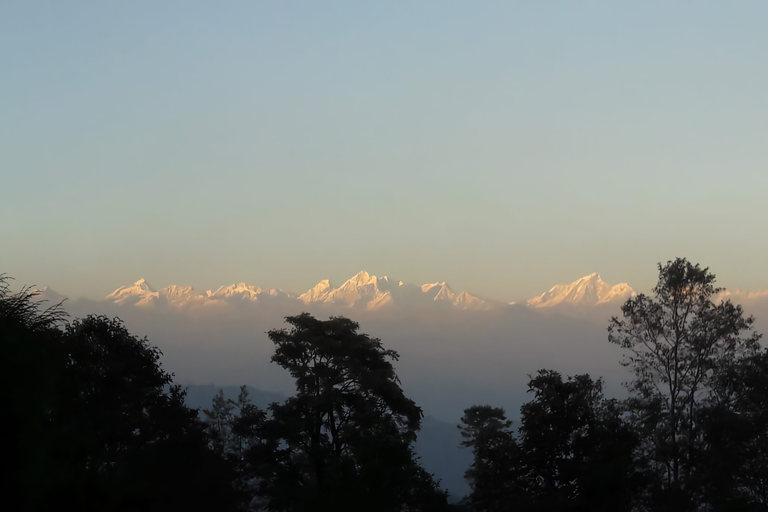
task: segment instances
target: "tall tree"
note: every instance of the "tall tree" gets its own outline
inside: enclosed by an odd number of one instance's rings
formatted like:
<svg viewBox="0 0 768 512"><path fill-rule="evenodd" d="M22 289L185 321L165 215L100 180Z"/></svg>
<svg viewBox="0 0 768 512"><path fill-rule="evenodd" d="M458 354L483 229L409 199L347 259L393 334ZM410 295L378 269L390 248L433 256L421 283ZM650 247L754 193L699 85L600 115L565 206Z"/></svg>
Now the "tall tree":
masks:
<svg viewBox="0 0 768 512"><path fill-rule="evenodd" d="M521 478L520 463L520 451L511 428L512 422L508 420L503 409L485 405L476 405L464 410L464 414L458 426L463 438L461 445L473 450L473 463L465 473L465 477L470 484L471 492L469 503L473 510L479 512L490 512L506 510L513 503L521 500L524 495L524 483Z"/></svg>
<svg viewBox="0 0 768 512"><path fill-rule="evenodd" d="M627 349L628 355L622 363L634 369L636 378L629 386L631 394L630 403L644 441L644 451L641 455L647 464L648 475L654 480L649 498L654 509L694 510L703 500L699 478L701 467L699 462L704 443L701 410L716 403L729 408L727 397L721 393L718 381L723 372L757 353L759 335L752 332L753 318L745 316L741 307L727 302L713 303L720 289L715 287L715 275L682 257L663 265L659 264L659 280L651 296L641 294L626 301L622 308L622 318L613 318L608 329L609 341Z"/></svg>
<svg viewBox="0 0 768 512"><path fill-rule="evenodd" d="M285 319L291 328L269 331L269 336L276 346L272 360L289 371L296 382L296 395L281 404L271 404L271 418L260 428L264 441L257 444L251 461L262 469L262 490L272 510L404 510L416 510L433 498L444 503L444 497L416 462L411 445L420 426L421 409L403 393L391 362L397 360L397 353L383 348L380 341L358 332L359 324L338 316L323 322L306 313Z"/></svg>
<svg viewBox="0 0 768 512"><path fill-rule="evenodd" d="M588 375L579 375L565 379L557 371L541 370L529 381L529 392L533 393L534 398L521 407L520 445L522 450L523 474L527 492L527 510L542 511L615 511L628 510L631 502L632 453L635 438L628 427L621 422L619 409L615 401L604 399L601 379L594 380Z"/></svg>
<svg viewBox="0 0 768 512"><path fill-rule="evenodd" d="M205 419L206 429L212 449L226 457L235 457L236 447L237 443L233 429L235 418L239 416L235 411L235 402L225 397L222 389L213 397L211 409L205 409L202 411Z"/></svg>
<svg viewBox="0 0 768 512"><path fill-rule="evenodd" d="M229 462L236 474L233 484L245 502L250 502L258 495L258 485L248 461L250 451L251 458L261 461L269 459L262 453L266 449L267 455L277 447L263 442L261 431L266 420L266 412L253 404L250 399L247 387L242 385L236 400L225 398L222 389L213 397L211 409L203 410L205 425L210 447L218 454Z"/></svg>
<svg viewBox="0 0 768 512"><path fill-rule="evenodd" d="M564 379L557 371L541 370L529 381L529 391L535 396L521 407L521 425L516 439L503 410L489 406L476 406L466 409L460 427L464 440L461 445L473 448L474 462L466 474L472 490L468 503L474 511L491 512L513 510L524 512L565 511L615 511L629 510L632 490L632 453L635 437L620 417L620 411L615 401L603 398L601 379L594 380L586 374Z"/></svg>

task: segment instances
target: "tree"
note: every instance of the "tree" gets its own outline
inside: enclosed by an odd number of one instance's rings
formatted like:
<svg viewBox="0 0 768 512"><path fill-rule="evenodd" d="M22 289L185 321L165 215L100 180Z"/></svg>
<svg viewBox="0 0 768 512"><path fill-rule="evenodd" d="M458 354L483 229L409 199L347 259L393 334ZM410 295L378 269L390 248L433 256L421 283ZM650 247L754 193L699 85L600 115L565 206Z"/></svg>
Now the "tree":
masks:
<svg viewBox="0 0 768 512"><path fill-rule="evenodd" d="M700 456L706 445L702 429L702 408L718 405L729 409L729 396L719 384L724 373L757 353L759 335L752 332L753 318L744 316L742 308L727 301L716 304L712 301L721 290L714 287L715 275L683 258L678 258L659 266L659 280L652 297L641 294L626 301L622 308L622 318L613 318L608 329L610 342L625 348L629 354L622 363L632 368L636 378L629 386L631 397L629 403L634 415L634 420L644 441L639 457L645 462L648 476L653 479L648 498L655 509L694 510L703 500L700 483L701 467Z"/></svg>
<svg viewBox="0 0 768 512"><path fill-rule="evenodd" d="M163 510L181 508L192 510L225 509L233 507L237 499L231 484L234 475L227 464L209 449L203 426L197 419L197 412L184 405L184 390L172 384L172 375L163 370L159 361L162 352L147 341L132 335L120 320L98 315L72 321L62 335L62 343L69 356L65 377L61 384L65 406L52 415L52 421L62 433L61 445L72 479L67 483L65 492L69 501L80 500L85 508L120 510Z"/></svg>
<svg viewBox="0 0 768 512"><path fill-rule="evenodd" d="M506 418L504 409L485 405L476 405L464 410L464 414L458 427L464 439L460 445L473 449L473 463L465 473L465 477L470 484L471 492L469 503L473 510L480 512L486 512L506 510L510 504L520 500L523 493L520 472L520 451L511 428L512 422Z"/></svg>
<svg viewBox="0 0 768 512"><path fill-rule="evenodd" d="M257 494L258 484L249 467L247 454L251 452L251 457L260 460L266 459L261 454L254 456L265 448L260 433L266 419L266 413L251 402L247 388L244 384L240 389L237 400L226 399L222 389L213 397L211 409L202 410L205 417L206 431L211 449L229 462L236 473L233 484L246 502L251 502ZM277 447L267 446L271 450Z"/></svg>
<svg viewBox="0 0 768 512"><path fill-rule="evenodd" d="M9 439L0 458L9 478L5 500L29 511L58 509L64 506L81 510L232 510L238 498L232 489L229 467L208 448L202 426L196 419L196 413L183 404L184 393L159 366L159 350L129 333L120 320L91 316L64 325L65 316L59 307L43 308L30 287L11 295L6 278L0 275L0 342L4 356L2 389L11 390L2 410L2 422Z"/></svg>
<svg viewBox="0 0 768 512"><path fill-rule="evenodd" d="M10 277L0 273L0 346L3 356L3 368L0 374L0 386L3 390L3 405L0 409L0 422L3 426L5 441L0 449L0 463L4 477L1 489L6 502L19 504L21 510L38 510L55 487L58 480L57 469L66 470L52 457L56 447L52 434L54 430L49 419L49 413L59 405L59 387L67 356L60 342L61 334L60 326L65 322L66 315L58 304L48 308L38 298L39 293L31 287L25 287L15 294L10 291Z"/></svg>
<svg viewBox="0 0 768 512"><path fill-rule="evenodd" d="M461 445L473 448L474 462L466 474L472 488L469 503L474 511L483 512L514 510L526 512L563 511L628 511L631 501L632 451L635 442L632 433L622 421L616 401L603 399L601 379L594 380L588 375L580 375L564 380L557 371L541 370L530 380L528 387L534 398L521 407L521 424L516 438L502 409L486 406L476 406L466 409L460 427L464 440Z"/></svg>
<svg viewBox="0 0 768 512"><path fill-rule="evenodd" d="M535 397L521 407L520 447L522 451L523 474L527 495L527 509L538 511L613 511L628 510L631 502L632 451L634 446L634 437L628 427L622 423L616 401L603 398L602 379L594 380L587 374L563 379L559 372L541 369L529 382L529 390Z"/></svg>
<svg viewBox="0 0 768 512"><path fill-rule="evenodd" d="M237 441L233 432L233 425L237 414L232 411L235 409L235 403L231 400L224 397L223 390L221 390L213 397L211 409L205 409L202 411L205 417L206 429L212 449L217 452L226 457L234 457L240 455L235 453Z"/></svg>
<svg viewBox="0 0 768 512"><path fill-rule="evenodd" d="M416 511L432 497L446 501L430 478L417 464L411 447L422 418L421 409L403 393L391 362L397 360L397 353L383 348L380 341L358 332L359 325L347 318L335 317L323 322L306 313L285 319L291 328L269 331L268 335L276 347L272 360L289 371L296 382L296 394L284 403L270 405L271 416L260 429L262 439L250 453L249 460L263 480L259 491L268 499L271 510L402 510L404 506Z"/></svg>
<svg viewBox="0 0 768 512"><path fill-rule="evenodd" d="M705 502L715 511L748 510L765 510L768 506L768 351L762 350L754 356L743 358L736 364L719 373L716 385L720 399L703 406L700 414L703 443L703 448L699 458L700 473L699 480Z"/></svg>

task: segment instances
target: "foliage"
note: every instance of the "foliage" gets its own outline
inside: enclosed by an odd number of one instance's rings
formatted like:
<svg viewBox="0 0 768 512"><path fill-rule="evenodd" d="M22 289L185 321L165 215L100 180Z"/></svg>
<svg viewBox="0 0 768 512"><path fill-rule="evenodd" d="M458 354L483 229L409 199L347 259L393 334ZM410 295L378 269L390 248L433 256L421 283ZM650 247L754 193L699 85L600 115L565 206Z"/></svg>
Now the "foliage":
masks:
<svg viewBox="0 0 768 512"><path fill-rule="evenodd" d="M3 424L8 426L11 442L2 460L13 477L6 499L21 504L23 510L48 510L65 506L81 510L203 510L232 508L236 501L227 464L208 449L202 426L196 420L196 413L183 405L183 391L172 384L172 376L162 370L159 363L160 352L145 340L132 336L120 321L98 316L89 316L60 328L63 316L58 308L43 309L28 287L17 294L10 294L6 281L0 279L0 341L8 362L3 375L4 389L18 389L3 411Z"/></svg>
<svg viewBox="0 0 768 512"><path fill-rule="evenodd" d="M403 393L391 362L398 359L396 352L383 349L380 341L358 332L359 324L340 316L323 322L305 313L286 319L291 329L271 330L268 335L277 347L272 360L289 371L296 381L297 394L282 404L273 403L269 409L270 417L257 429L261 438L249 450L248 461L261 480L260 493L267 499L271 510L404 510L419 510L445 503L445 497L416 461L411 446L420 425L421 409Z"/></svg>
<svg viewBox="0 0 768 512"><path fill-rule="evenodd" d="M652 297L641 294L628 300L622 307L623 319L613 318L609 327L609 341L627 349L630 354L623 363L634 370L636 378L630 385L630 405L634 415L633 419L643 441L640 459L653 482L648 496L650 505L656 508L695 509L703 500L701 484L702 470L701 455L706 448L702 410L715 407L725 411L732 409L731 398L722 384L724 374L757 354L759 335L751 331L754 318L744 316L742 308L727 301L716 304L712 301L720 290L714 287L715 276L706 269L679 258L663 266L659 263L659 280Z"/></svg>
<svg viewBox="0 0 768 512"><path fill-rule="evenodd" d="M235 406L234 402L225 398L222 389L214 396L211 409L206 409L202 411L205 417L206 427L206 432L209 438L209 442L213 450L225 456L235 456L235 436L233 432L234 423L236 416L233 410Z"/></svg>
<svg viewBox="0 0 768 512"><path fill-rule="evenodd" d="M520 451L510 427L512 422L506 418L504 410L487 405L476 405L465 410L459 426L463 439L462 446L471 448L473 452L473 463L465 474L472 491L468 504L476 511L489 511L504 510L509 502L518 500L521 494L519 469Z"/></svg>
<svg viewBox="0 0 768 512"><path fill-rule="evenodd" d="M243 385L240 389L237 400L225 399L222 389L213 397L211 409L203 410L206 425L205 429L211 449L229 462L235 473L233 484L243 498L250 502L257 495L258 482L249 467L247 455L250 451L252 459L254 454L259 454L256 459L263 460L267 458L261 453L266 447L261 438L262 429L267 416L266 412L251 403L247 387ZM272 450L271 444L267 449Z"/></svg>
<svg viewBox="0 0 768 512"><path fill-rule="evenodd" d="M535 398L521 407L521 422L520 433L530 510L570 510L611 511L628 510L631 496L630 478L634 440L632 434L620 419L620 412L615 401L603 399L602 380L594 380L588 375L578 375L564 380L557 371L541 370L529 381L529 390Z"/></svg>
<svg viewBox="0 0 768 512"><path fill-rule="evenodd" d="M5 392L0 417L7 442L3 443L0 459L6 478L3 485L4 499L11 503L20 503L27 510L38 510L53 486L51 478L60 465L55 464L52 455L56 448L48 413L58 405L59 386L66 362L66 354L61 345L59 328L65 317L59 306L44 308L44 303L38 300L39 293L29 286L16 293L11 293L9 283L10 278L3 274L0 278L0 345L3 355L3 370L0 374L0 385Z"/></svg>
<svg viewBox="0 0 768 512"><path fill-rule="evenodd" d="M516 439L502 409L485 406L475 406L466 410L460 428L465 439L462 444L473 448L474 463L466 474L473 490L468 503L474 511L496 511L509 510L512 504L520 511L613 511L628 510L630 505L633 435L620 420L616 402L602 398L602 381L581 375L563 380L559 372L541 369L529 382L529 390L535 397L521 407L521 425Z"/></svg>
<svg viewBox="0 0 768 512"><path fill-rule="evenodd" d="M752 356L741 359L739 363L720 373L717 384L722 397L728 397L702 407L700 414L703 444L698 463L701 468L696 485L703 490L703 500L715 510L764 510L768 505L768 351L763 350Z"/></svg>

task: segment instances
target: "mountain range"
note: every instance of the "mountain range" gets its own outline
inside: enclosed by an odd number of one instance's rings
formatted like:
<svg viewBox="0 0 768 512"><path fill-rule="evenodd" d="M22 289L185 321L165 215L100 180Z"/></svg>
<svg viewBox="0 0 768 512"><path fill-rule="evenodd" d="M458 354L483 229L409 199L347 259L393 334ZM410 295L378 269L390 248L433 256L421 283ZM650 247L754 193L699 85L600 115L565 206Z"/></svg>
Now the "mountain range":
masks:
<svg viewBox="0 0 768 512"><path fill-rule="evenodd" d="M487 310L507 307L515 304L483 299L464 291L456 294L446 282L437 282L420 285L409 284L384 276L380 277L361 271L336 288L329 280L322 280L312 288L301 294L297 294L279 289L265 289L244 283L223 286L214 291L199 292L189 286L172 285L155 291L143 278L130 285L121 287L106 297L107 301L125 305L146 306L157 304L168 304L178 307L193 305L206 305L230 302L249 302L254 303L277 302L340 307L371 311L394 308L433 307L450 307L468 310ZM626 282L613 286L604 282L598 274L594 273L566 285L556 285L546 292L525 302L526 306L534 308L590 307L605 304L617 304L636 294Z"/></svg>

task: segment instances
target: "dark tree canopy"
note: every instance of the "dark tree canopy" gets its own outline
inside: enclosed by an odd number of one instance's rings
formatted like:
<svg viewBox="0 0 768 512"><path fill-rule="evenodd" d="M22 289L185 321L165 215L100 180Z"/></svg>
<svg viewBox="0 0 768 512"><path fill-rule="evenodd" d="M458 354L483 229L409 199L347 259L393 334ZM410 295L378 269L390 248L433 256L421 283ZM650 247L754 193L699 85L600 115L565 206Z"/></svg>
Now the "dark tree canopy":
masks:
<svg viewBox="0 0 768 512"><path fill-rule="evenodd" d="M473 449L474 462L466 474L472 489L469 504L474 512L517 510L525 512L566 511L614 511L629 510L631 495L630 480L634 439L630 431L622 424L615 401L603 399L601 380L592 380L587 374L564 379L557 371L541 370L529 381L529 392L533 393L533 399L521 407L521 424L516 437L503 410L489 406L475 406L466 410L460 428L465 439L462 444Z"/></svg>
<svg viewBox="0 0 768 512"><path fill-rule="evenodd" d="M65 508L81 510L230 510L236 503L227 464L209 449L202 425L196 419L196 413L183 405L183 392L172 384L170 376L159 365L159 350L130 334L119 320L98 316L89 316L62 327L64 317L57 308L43 309L30 288L11 295L5 281L0 278L0 341L8 363L3 375L3 388L17 390L3 407L3 424L9 429L11 441L2 461L12 478L5 500L21 504L21 510L49 510Z"/></svg>
<svg viewBox="0 0 768 512"><path fill-rule="evenodd" d="M122 507L155 510L178 507L202 509L206 506L230 507L228 469L207 447L208 443L201 424L197 422L197 413L184 405L184 392L172 383L172 376L161 369L159 361L161 353L146 340L131 335L120 320L99 316L88 316L67 326L63 336L63 344L69 355L67 386L68 406L53 420L77 436L68 441L69 461L83 456L78 465L84 473L78 479L104 488L105 507L116 510Z"/></svg>
<svg viewBox="0 0 768 512"><path fill-rule="evenodd" d="M50 482L56 470L52 454L56 449L49 420L49 412L59 406L59 387L66 363L66 354L60 342L60 328L66 317L59 307L45 308L37 298L38 293L28 286L17 293L11 293L8 276L0 275L0 345L3 355L3 370L0 374L0 386L4 391L0 417L7 440L0 449L0 463L4 468L5 481L2 487L4 499L11 503L21 503L24 510L38 510L56 483Z"/></svg>
<svg viewBox="0 0 768 512"><path fill-rule="evenodd" d="M393 426L409 436L419 430L422 410L403 393L391 362L399 358L394 350L385 350L379 340L358 332L359 324L343 317L335 317L323 322L306 313L285 319L293 328L269 331L269 336L276 346L272 361L288 370L296 382L297 394L293 402L312 402L320 406L318 421L313 427L314 432L322 431L335 451L340 452L346 450L345 441L354 437L356 431L364 427L388 429ZM309 441L320 441L319 435Z"/></svg>
<svg viewBox="0 0 768 512"><path fill-rule="evenodd" d="M524 456L531 510L608 511L629 510L631 495L630 478L634 437L620 419L620 411L615 401L604 399L601 379L594 380L588 375L579 375L565 379L556 371L542 369L529 381L529 390L535 397L521 407L521 446Z"/></svg>
<svg viewBox="0 0 768 512"><path fill-rule="evenodd" d="M273 510L394 510L418 510L426 502L444 502L444 498L430 478L416 462L411 447L422 418L421 409L403 393L391 362L397 360L396 352L384 349L379 340L358 332L359 324L339 316L323 322L305 313L285 319L291 328L269 331L269 337L277 346L272 360L289 371L296 381L296 395L281 404L273 404L270 408L271 417L261 428L264 438L252 453L251 461L271 476L262 480L261 491Z"/></svg>
<svg viewBox="0 0 768 512"><path fill-rule="evenodd" d="M458 426L463 437L462 446L473 449L473 463L465 474L472 490L469 503L474 510L479 512L503 510L512 502L520 499L521 494L520 470L520 451L511 428L512 422L507 419L503 409L485 405L476 405L465 410L461 422Z"/></svg>

